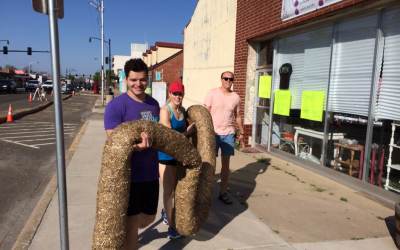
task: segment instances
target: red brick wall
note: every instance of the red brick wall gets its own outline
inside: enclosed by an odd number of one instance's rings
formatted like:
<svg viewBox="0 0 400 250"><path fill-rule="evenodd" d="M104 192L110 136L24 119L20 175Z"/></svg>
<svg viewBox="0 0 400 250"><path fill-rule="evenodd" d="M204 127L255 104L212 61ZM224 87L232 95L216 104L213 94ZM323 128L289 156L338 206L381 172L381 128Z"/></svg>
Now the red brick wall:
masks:
<svg viewBox="0 0 400 250"><path fill-rule="evenodd" d="M161 71L162 69L163 75L162 81L167 83L168 84L174 81L179 80L182 75L183 65L183 51L181 51L162 62L154 67L151 68L151 72L153 81L155 80L155 71Z"/></svg>
<svg viewBox="0 0 400 250"><path fill-rule="evenodd" d="M248 40L266 35L266 34L275 32L298 25L298 24L321 19L329 13L353 7L364 5L381 0L345 0L299 17L283 22L282 23L281 16L282 0L237 0L237 17L236 30L235 53L235 60L234 64L235 80L234 90L239 94L242 100L245 100L247 60L248 54ZM245 137L251 135L251 126L246 126ZM242 107L240 109L242 113L242 117L244 117L244 101L241 102Z"/></svg>

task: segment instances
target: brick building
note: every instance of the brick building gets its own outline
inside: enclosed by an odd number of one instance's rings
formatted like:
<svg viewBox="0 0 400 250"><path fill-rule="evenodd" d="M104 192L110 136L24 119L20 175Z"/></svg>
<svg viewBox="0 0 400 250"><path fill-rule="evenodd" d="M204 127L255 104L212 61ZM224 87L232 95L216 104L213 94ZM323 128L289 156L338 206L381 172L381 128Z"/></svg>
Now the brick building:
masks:
<svg viewBox="0 0 400 250"><path fill-rule="evenodd" d="M150 49L143 53L143 59L149 67L149 80L151 83L151 92L153 97L158 101L161 107L166 102L168 85L172 82L178 80L182 80L183 62L183 45L178 43L162 42L156 42L155 45L150 47Z"/></svg>
<svg viewBox="0 0 400 250"><path fill-rule="evenodd" d="M400 7L398 1L386 0L318 0L304 1L272 0L268 1L254 0L238 0L237 5L234 90L245 100L242 104L241 111L245 121L245 129L249 144L266 150L287 154L293 154L298 159L335 169L355 178L388 189L400 191L399 187L390 185L400 174L389 170L397 167L393 162L400 162L391 143L398 133L394 128L392 134L392 124L398 124L400 120L400 113L394 110L400 105L400 48ZM380 165L369 160L379 158ZM340 155L343 151L352 156Z"/></svg>
<svg viewBox="0 0 400 250"><path fill-rule="evenodd" d="M181 50L161 62L154 65L150 67L151 77L154 81L161 81L167 83L167 85L172 82L177 80L181 80L182 79L183 57L183 50Z"/></svg>

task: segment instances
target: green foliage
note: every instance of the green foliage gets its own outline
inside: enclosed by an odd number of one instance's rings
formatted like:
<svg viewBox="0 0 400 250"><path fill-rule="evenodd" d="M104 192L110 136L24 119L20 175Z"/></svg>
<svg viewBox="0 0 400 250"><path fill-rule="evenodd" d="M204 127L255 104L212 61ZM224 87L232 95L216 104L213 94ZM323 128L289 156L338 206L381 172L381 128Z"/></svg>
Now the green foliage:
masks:
<svg viewBox="0 0 400 250"><path fill-rule="evenodd" d="M100 82L101 80L101 76L100 72L96 72L93 76L93 80L96 82Z"/></svg>

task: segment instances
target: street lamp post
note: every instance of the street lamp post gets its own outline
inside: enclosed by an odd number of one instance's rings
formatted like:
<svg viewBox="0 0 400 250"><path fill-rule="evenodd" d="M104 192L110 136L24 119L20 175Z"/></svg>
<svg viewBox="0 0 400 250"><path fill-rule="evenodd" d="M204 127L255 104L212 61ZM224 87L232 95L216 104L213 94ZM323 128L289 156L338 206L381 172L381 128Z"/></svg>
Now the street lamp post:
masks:
<svg viewBox="0 0 400 250"><path fill-rule="evenodd" d="M31 65L35 63L38 64L39 64L39 61L33 61L35 62L30 62L29 65L28 69L29 67L28 73L30 76L31 72Z"/></svg>
<svg viewBox="0 0 400 250"><path fill-rule="evenodd" d="M106 43L108 46L108 54L109 54L108 56L109 60L108 62L109 66L109 70L108 83L110 87L111 83L111 39L108 39L108 41L106 40L103 42ZM89 37L89 42L92 42L93 38L94 39L101 41L101 39L96 37Z"/></svg>
<svg viewBox="0 0 400 250"><path fill-rule="evenodd" d="M97 0L95 1L89 1L89 4L95 8L96 8L99 13L100 13L101 21L101 28L100 26L101 34L101 73L102 89L101 93L102 105L104 106L104 81L104 1L102 0Z"/></svg>

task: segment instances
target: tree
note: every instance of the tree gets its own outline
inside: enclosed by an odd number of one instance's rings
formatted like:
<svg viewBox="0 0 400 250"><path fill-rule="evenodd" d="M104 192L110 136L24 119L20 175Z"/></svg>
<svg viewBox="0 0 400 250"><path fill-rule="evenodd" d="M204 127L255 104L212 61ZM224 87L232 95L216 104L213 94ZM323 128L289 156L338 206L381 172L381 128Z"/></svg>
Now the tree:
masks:
<svg viewBox="0 0 400 250"><path fill-rule="evenodd" d="M100 72L96 72L93 77L93 80L96 82L100 82L101 81L101 77Z"/></svg>
<svg viewBox="0 0 400 250"><path fill-rule="evenodd" d="M73 83L75 80L75 76L71 74L70 73L67 77L67 79L71 80Z"/></svg>

